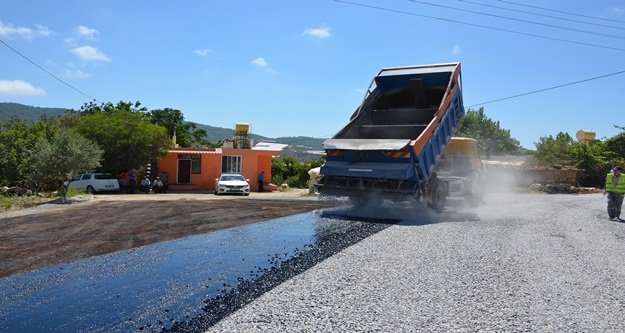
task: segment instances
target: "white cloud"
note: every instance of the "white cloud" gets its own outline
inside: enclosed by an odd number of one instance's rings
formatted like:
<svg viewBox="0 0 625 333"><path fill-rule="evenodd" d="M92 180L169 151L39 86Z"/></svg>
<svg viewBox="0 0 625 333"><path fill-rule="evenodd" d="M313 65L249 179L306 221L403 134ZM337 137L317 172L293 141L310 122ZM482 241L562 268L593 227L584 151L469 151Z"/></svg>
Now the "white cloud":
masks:
<svg viewBox="0 0 625 333"><path fill-rule="evenodd" d="M331 35L331 29L328 27L322 27L324 26L317 28L308 28L301 34L321 39L329 38Z"/></svg>
<svg viewBox="0 0 625 333"><path fill-rule="evenodd" d="M29 28L23 27L15 27L11 24L5 24L0 21L0 37L11 37L15 36L23 38L27 38L44 37L50 36L53 32L48 28L41 25L37 25L35 30Z"/></svg>
<svg viewBox="0 0 625 333"><path fill-rule="evenodd" d="M263 57L259 57L251 61L251 64L257 67L262 69L266 72L269 73L276 74L276 71L274 69L270 68L268 63L266 59Z"/></svg>
<svg viewBox="0 0 625 333"><path fill-rule="evenodd" d="M257 57L259 58L253 59L251 63L256 66L262 68L266 68L268 67L268 63L265 58L261 57Z"/></svg>
<svg viewBox="0 0 625 333"><path fill-rule="evenodd" d="M83 38L90 40L95 40L98 34L99 34L98 30L86 27L87 26L79 25L76 29L76 35Z"/></svg>
<svg viewBox="0 0 625 333"><path fill-rule="evenodd" d="M212 51L208 49L198 49L194 50L194 52L196 55L204 57L208 55L208 53L211 53Z"/></svg>
<svg viewBox="0 0 625 333"><path fill-rule="evenodd" d="M108 61L112 60L98 49L94 47L90 46L81 46L83 47L78 47L71 50L71 52L83 60L88 61Z"/></svg>
<svg viewBox="0 0 625 333"><path fill-rule="evenodd" d="M620 6L616 7L614 7L613 6L612 11L618 14L624 13L625 11L625 6Z"/></svg>
<svg viewBox="0 0 625 333"><path fill-rule="evenodd" d="M455 45L454 45L451 52L456 55L461 53L461 47L457 44Z"/></svg>
<svg viewBox="0 0 625 333"><path fill-rule="evenodd" d="M62 74L63 79L64 78L73 78L84 79L94 76L90 73L84 72L80 70L76 69L75 70L69 69L65 69L65 70Z"/></svg>
<svg viewBox="0 0 625 333"><path fill-rule="evenodd" d="M0 95L26 96L41 96L46 94L45 90L38 88L34 87L29 83L25 81L19 80L0 80Z"/></svg>

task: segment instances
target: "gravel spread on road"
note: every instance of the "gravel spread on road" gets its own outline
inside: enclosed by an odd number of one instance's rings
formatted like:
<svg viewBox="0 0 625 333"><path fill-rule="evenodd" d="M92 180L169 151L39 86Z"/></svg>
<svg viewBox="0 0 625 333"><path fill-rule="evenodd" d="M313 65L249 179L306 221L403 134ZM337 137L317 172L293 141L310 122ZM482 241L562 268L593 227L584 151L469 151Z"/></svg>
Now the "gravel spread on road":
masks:
<svg viewBox="0 0 625 333"><path fill-rule="evenodd" d="M211 327L208 332L616 332L625 331L625 261L625 224L607 220L605 198L599 194L587 195L495 195L487 196L486 205L472 211L449 210L441 215L423 216L405 220L351 246L276 287Z"/></svg>

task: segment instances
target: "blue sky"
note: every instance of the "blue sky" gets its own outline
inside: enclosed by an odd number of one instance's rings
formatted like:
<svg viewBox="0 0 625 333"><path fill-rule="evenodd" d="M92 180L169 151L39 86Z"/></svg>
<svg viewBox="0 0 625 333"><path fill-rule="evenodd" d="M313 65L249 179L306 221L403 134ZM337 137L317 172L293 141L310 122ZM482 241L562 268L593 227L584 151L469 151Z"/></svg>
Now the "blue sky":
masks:
<svg viewBox="0 0 625 333"><path fill-rule="evenodd" d="M341 2L327 0L205 1L41 1L0 1L0 39L63 82L49 75L5 45L0 43L0 102L14 102L43 107L78 108L93 98L100 102L139 101L150 110L168 107L181 110L187 120L214 126L232 128L236 122L250 122L252 132L270 137L295 136L330 137L341 128L361 101L372 78L382 67L424 64L458 61L462 63L464 105L479 107L480 103L625 70L625 1L503 0L443 0L419 1L397 0L352 0ZM557 89L484 105L486 115L496 120L526 147L532 149L540 137L564 131L574 136L578 129L595 130L599 139L620 133L613 124L625 126L625 73ZM576 16L527 6L534 6L586 15ZM521 11L557 16L562 19L527 14ZM496 29L481 28L474 25L490 26Z"/></svg>

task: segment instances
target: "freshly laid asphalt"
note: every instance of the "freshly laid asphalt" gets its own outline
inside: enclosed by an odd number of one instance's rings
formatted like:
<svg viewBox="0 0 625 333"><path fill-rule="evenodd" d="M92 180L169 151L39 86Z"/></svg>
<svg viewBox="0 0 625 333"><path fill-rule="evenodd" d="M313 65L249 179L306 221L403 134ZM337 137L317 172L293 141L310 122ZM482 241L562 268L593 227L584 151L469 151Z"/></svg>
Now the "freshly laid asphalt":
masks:
<svg viewBox="0 0 625 333"><path fill-rule="evenodd" d="M265 292L348 246L386 227L386 224L323 217L321 212L311 212L150 245L13 275L0 279L0 332L152 332L167 331L178 332L201 331Z"/></svg>
<svg viewBox="0 0 625 333"><path fill-rule="evenodd" d="M440 215L394 203L376 210L334 208L186 238L49 267L0 279L0 332L356 332L625 332L625 260L625 223L608 221L604 197L599 194L587 195L501 194L488 195L484 205L476 209L452 207Z"/></svg>

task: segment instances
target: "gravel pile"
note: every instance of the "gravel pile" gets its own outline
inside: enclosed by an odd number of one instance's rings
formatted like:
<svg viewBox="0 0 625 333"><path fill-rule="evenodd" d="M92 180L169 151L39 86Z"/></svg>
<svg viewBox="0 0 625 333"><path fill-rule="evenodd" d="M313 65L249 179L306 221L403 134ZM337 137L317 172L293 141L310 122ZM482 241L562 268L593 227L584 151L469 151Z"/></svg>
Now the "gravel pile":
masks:
<svg viewBox="0 0 625 333"><path fill-rule="evenodd" d="M605 198L599 194L587 195L542 195L530 194L506 196L500 194L487 197L487 205L475 211L465 211L405 220L351 246L276 287L214 325L207 332L517 332L625 332L625 260L625 224L608 221L605 209Z"/></svg>

